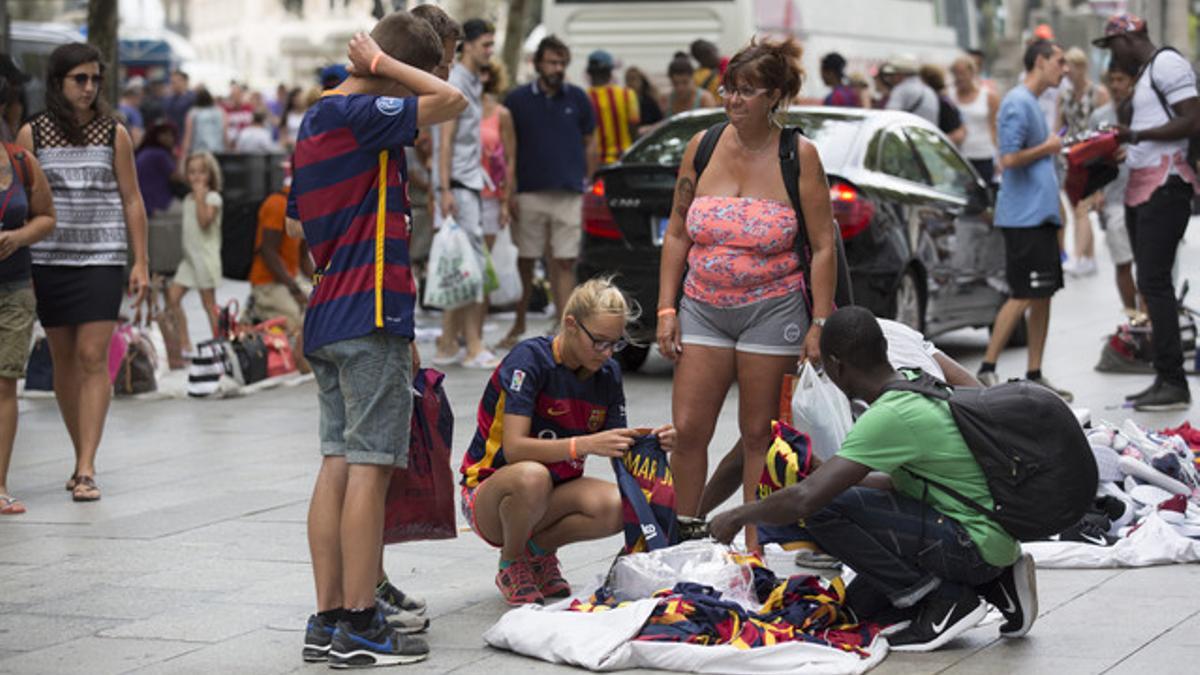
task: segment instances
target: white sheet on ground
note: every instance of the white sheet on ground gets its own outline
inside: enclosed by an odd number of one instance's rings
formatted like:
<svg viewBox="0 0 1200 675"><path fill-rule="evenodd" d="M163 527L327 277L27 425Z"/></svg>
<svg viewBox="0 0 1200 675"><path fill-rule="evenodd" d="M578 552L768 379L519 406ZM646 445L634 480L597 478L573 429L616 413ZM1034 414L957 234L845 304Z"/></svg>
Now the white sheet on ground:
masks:
<svg viewBox="0 0 1200 675"><path fill-rule="evenodd" d="M571 601L564 601L548 607L526 606L509 611L483 635L485 642L491 646L547 661L601 671L635 668L649 668L698 673L810 673L818 675L856 675L865 672L883 660L887 652L886 639L880 638L867 648L871 656L865 658L830 647L798 642L744 650L729 646L708 646L672 643L632 641L656 607L656 599L643 599L609 611L588 613L566 611Z"/></svg>
<svg viewBox="0 0 1200 675"><path fill-rule="evenodd" d="M1200 541L1183 536L1170 524L1160 518L1157 514L1151 513L1133 533L1108 547L1098 546L1080 542L1068 542L1052 541L1023 543L1022 548L1033 555L1039 568L1092 568L1137 567L1182 563L1200 562Z"/></svg>

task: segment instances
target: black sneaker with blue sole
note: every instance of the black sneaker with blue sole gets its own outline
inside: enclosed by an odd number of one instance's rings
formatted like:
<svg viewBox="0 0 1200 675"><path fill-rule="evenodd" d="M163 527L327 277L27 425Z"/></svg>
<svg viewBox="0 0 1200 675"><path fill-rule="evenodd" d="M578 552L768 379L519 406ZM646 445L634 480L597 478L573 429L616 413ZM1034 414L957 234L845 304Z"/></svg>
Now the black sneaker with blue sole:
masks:
<svg viewBox="0 0 1200 675"><path fill-rule="evenodd" d="M427 644L419 638L403 635L389 625L382 614L376 611L367 630L357 633L348 621L339 621L334 632L328 658L330 667L337 669L359 668L408 664L425 660L430 652Z"/></svg>
<svg viewBox="0 0 1200 675"><path fill-rule="evenodd" d="M304 662L326 662L331 646L336 622L328 621L316 613L309 617L306 628L302 655Z"/></svg>

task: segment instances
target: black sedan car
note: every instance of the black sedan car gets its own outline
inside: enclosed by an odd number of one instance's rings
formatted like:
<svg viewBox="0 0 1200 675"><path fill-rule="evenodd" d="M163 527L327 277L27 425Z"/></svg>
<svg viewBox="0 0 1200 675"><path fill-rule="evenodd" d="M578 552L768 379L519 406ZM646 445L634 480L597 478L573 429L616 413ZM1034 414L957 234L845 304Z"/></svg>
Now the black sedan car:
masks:
<svg viewBox="0 0 1200 675"><path fill-rule="evenodd" d="M801 127L819 150L830 184L830 198L845 246L856 302L882 317L891 317L931 336L958 328L990 326L1006 295L1003 240L991 224L991 196L984 181L933 124L905 112L796 106L788 111L787 124ZM678 167L688 141L697 133L725 118L722 110L712 109L679 114L631 146L618 162L600 169L583 205L584 239L577 273L582 280L603 273L617 273L620 285L643 307L642 315L630 334L645 346L632 346L617 355L625 370L635 370L644 361L654 340L661 241L666 229Z"/></svg>

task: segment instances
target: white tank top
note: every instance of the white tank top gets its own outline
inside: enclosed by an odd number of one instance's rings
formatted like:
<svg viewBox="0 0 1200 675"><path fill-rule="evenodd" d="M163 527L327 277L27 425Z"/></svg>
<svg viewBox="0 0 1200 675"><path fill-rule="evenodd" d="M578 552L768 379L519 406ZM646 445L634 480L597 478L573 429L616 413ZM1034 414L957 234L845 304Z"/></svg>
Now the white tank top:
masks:
<svg viewBox="0 0 1200 675"><path fill-rule="evenodd" d="M991 137L988 108L988 93L980 87L972 103L965 103L958 99L957 91L954 95L966 128L966 135L960 149L967 158L973 160L994 159L996 149Z"/></svg>

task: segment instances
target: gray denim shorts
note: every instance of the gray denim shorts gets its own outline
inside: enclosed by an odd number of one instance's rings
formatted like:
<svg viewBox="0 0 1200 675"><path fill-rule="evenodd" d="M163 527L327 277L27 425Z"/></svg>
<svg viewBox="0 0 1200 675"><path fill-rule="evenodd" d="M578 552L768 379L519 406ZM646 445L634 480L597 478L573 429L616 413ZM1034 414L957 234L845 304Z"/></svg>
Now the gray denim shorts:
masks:
<svg viewBox="0 0 1200 675"><path fill-rule="evenodd" d="M322 456L344 456L349 464L387 465L407 468L413 395L411 341L406 338L380 332L358 338L334 342L323 346L308 355L317 384L320 417L319 432Z"/></svg>
<svg viewBox="0 0 1200 675"><path fill-rule="evenodd" d="M735 307L717 307L686 297L682 299L678 315L682 343L711 347L733 349L739 352L768 355L791 356L800 354L809 322L803 295L799 292Z"/></svg>

